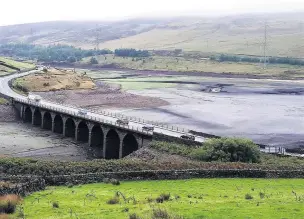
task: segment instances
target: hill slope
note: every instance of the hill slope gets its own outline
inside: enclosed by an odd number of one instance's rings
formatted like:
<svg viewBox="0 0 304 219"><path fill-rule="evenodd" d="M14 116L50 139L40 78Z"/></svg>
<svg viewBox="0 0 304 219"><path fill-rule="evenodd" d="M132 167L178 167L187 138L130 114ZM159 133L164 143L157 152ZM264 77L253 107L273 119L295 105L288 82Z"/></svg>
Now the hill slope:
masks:
<svg viewBox="0 0 304 219"><path fill-rule="evenodd" d="M178 48L190 51L198 51L224 53L263 55L263 49L265 25L265 21L267 21L267 51L268 55L279 56L285 56L304 57L304 13L283 13L277 14L259 15L261 14L236 16L205 18L200 17L192 18L135 19L117 22L51 22L0 27L0 43L17 42L35 43L44 45L58 43L68 44L85 48L95 48L97 37L100 43L98 48L107 48L112 49L124 47L131 47L141 49L162 49L169 50Z"/></svg>

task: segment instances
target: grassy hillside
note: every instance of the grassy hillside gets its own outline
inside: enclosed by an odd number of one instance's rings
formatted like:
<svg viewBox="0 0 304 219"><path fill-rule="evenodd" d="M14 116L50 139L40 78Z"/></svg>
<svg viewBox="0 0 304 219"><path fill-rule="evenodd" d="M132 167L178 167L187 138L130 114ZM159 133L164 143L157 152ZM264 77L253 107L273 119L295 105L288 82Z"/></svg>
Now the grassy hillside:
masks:
<svg viewBox="0 0 304 219"><path fill-rule="evenodd" d="M1 65L1 62L3 62L8 65L21 69L26 69L33 68L34 66L34 64L23 62L15 61L11 59L2 57L0 57L0 76L3 75L5 75L15 71L15 70L6 66Z"/></svg>
<svg viewBox="0 0 304 219"><path fill-rule="evenodd" d="M114 65L120 68L124 68L140 70L165 71L188 72L211 72L218 73L241 74L245 75L246 74L271 77L284 78L290 79L291 78L299 78L304 76L304 66L289 65L277 64L269 64L265 70L261 63L250 63L242 62L244 63L232 62L222 62L214 61L206 59L188 58L184 57L172 57L154 56L147 58L141 59L126 57L115 57L112 55L106 55L104 56L98 56L97 58L100 66L105 66ZM82 60L82 63L89 63L90 58L86 58Z"/></svg>
<svg viewBox="0 0 304 219"><path fill-rule="evenodd" d="M129 47L144 49L158 49L169 50L179 48L188 51L201 51L206 52L263 55L264 30L266 20L267 22L267 54L275 56L283 56L304 57L304 13L283 13L281 14L251 15L205 18L200 17L194 18L140 19L117 22L51 22L0 27L0 43L17 42L35 43L45 45L58 43L69 44L80 47L87 48L95 48L97 35L100 42L99 48L107 48L112 49L124 47Z"/></svg>
<svg viewBox="0 0 304 219"><path fill-rule="evenodd" d="M122 184L117 186L103 183L99 184L83 185L71 187L51 187L44 191L35 193L25 198L23 206L25 217L33 219L48 218L97 218L141 218L145 219L170 218L224 218L243 218L304 218L303 199L303 179L193 179L191 180L159 181L150 181L122 182ZM161 203L157 203L156 199L162 195L166 199ZM163 215L166 213L171 216L161 216L154 211L159 212L161 208ZM138 217L130 217L130 215L135 213Z"/></svg>

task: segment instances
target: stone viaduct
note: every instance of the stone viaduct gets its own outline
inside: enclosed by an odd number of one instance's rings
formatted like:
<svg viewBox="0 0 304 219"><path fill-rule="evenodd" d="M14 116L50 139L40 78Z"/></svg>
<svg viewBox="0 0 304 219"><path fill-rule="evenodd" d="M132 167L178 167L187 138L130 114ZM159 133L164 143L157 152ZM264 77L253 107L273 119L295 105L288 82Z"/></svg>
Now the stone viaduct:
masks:
<svg viewBox="0 0 304 219"><path fill-rule="evenodd" d="M91 120L82 118L80 116L67 114L46 109L38 106L16 102L15 105L18 110L23 121L42 128L43 129L50 130L56 133L64 135L62 136L73 138L77 141L85 143L92 149L96 157L108 159L117 159L122 158L148 144L152 139L152 134L144 133L140 131L130 130L124 127L113 124L109 124Z"/></svg>

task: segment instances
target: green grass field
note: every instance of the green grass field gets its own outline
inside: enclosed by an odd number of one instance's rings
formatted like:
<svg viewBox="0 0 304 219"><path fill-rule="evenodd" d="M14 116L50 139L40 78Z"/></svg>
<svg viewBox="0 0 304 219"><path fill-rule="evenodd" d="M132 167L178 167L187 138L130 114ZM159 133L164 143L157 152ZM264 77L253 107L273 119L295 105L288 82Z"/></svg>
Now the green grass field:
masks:
<svg viewBox="0 0 304 219"><path fill-rule="evenodd" d="M123 182L118 187L111 184L95 184L75 186L71 188L65 187L50 187L44 191L35 193L29 196L24 199L24 209L25 217L33 219L78 218L87 219L112 218L129 218L129 214L135 213L142 218L151 218L152 209L164 209L172 215L187 218L195 218L199 219L204 218L247 218L258 219L284 218L297 219L304 218L304 179L193 179L191 180L161 181L149 181ZM107 204L108 200L114 197L117 191L121 192L126 198L133 197L129 203L125 203L124 199L120 195L118 204ZM155 199L163 193L170 193L170 200L163 203L157 203L148 199ZM60 208L53 208L53 202L58 202ZM244 199L248 193L248 199Z"/></svg>

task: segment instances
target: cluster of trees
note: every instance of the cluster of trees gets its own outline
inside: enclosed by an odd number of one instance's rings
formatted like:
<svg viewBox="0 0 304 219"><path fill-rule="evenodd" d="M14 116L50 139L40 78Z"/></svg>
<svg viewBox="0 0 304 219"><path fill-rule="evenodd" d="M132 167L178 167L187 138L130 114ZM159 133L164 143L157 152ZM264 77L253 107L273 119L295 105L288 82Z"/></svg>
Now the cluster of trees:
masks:
<svg viewBox="0 0 304 219"><path fill-rule="evenodd" d="M264 58L255 57L243 56L238 56L221 54L220 56L210 56L211 61L212 60L215 60L221 62L227 61L234 62L244 62L257 63L264 62ZM276 64L280 64L299 65L304 65L304 60L297 59L288 57L271 57L267 59L267 63Z"/></svg>
<svg viewBox="0 0 304 219"><path fill-rule="evenodd" d="M239 138L222 138L218 139L210 139L204 143L203 147L196 149L191 153L192 157L196 158L203 161L209 161L207 162L213 161L234 162L256 163L260 162L260 154L259 147L254 143L251 140Z"/></svg>
<svg viewBox="0 0 304 219"><path fill-rule="evenodd" d="M78 61L79 61L83 58L92 56L97 55L112 54L113 52L109 50L105 49L101 50L85 50L71 46L63 45L47 46L47 47L35 45L27 44L5 44L0 46L0 54L6 56L16 56L25 58L30 59L37 59L38 61L53 62L53 61L60 62L68 62L72 63Z"/></svg>
<svg viewBox="0 0 304 219"><path fill-rule="evenodd" d="M114 53L116 55L114 56L127 57L148 57L150 56L149 51L145 50L138 50L134 49L130 48L132 49L116 49Z"/></svg>
<svg viewBox="0 0 304 219"><path fill-rule="evenodd" d="M270 57L268 60L269 63L287 64L292 65L304 65L304 60L297 59L286 57L280 57L278 58L274 57Z"/></svg>

